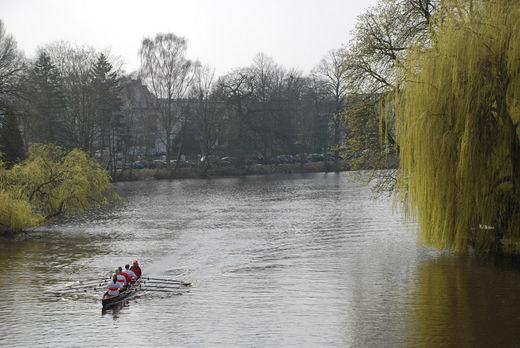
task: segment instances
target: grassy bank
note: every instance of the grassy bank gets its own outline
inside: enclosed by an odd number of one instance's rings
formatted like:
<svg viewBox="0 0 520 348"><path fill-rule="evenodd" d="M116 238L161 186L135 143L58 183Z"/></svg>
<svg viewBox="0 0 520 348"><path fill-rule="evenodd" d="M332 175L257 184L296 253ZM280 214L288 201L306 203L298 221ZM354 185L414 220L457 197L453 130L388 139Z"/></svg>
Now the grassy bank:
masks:
<svg viewBox="0 0 520 348"><path fill-rule="evenodd" d="M322 172L338 171L347 170L347 165L340 161L336 167L333 162L317 162L289 164L263 165L258 164L239 167L231 166L211 167L206 170L201 168L155 169L128 169L120 172L112 179L115 181L134 181L141 180L164 179L197 178L220 177L229 177L251 175L266 175L280 173L299 173Z"/></svg>

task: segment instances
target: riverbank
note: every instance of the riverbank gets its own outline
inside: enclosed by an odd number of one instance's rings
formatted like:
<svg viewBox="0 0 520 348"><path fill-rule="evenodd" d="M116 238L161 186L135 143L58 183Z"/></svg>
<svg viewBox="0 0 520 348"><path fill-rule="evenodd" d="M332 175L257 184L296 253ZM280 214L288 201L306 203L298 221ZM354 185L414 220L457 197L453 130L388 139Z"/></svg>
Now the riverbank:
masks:
<svg viewBox="0 0 520 348"><path fill-rule="evenodd" d="M215 177L230 177L252 175L267 175L281 173L289 174L296 173L329 172L349 170L346 161L339 161L336 166L334 162L313 162L305 163L265 165L255 164L241 167L231 166L227 166L211 167L206 170L198 167L194 168L176 168L169 169L165 168L151 169L128 169L117 173L113 180L114 182L127 181L132 181L162 179L204 178Z"/></svg>

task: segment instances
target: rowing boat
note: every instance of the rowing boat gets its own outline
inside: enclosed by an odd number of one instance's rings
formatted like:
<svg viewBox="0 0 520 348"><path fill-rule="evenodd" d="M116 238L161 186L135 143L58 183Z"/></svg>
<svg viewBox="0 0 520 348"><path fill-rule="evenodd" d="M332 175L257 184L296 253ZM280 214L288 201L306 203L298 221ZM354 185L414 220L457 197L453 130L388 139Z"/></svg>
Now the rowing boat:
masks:
<svg viewBox="0 0 520 348"><path fill-rule="evenodd" d="M122 291L117 295L108 295L108 291L103 294L102 298L102 304L103 308L107 308L112 306L126 299L132 295L137 291L141 284L141 279L137 279L134 283L129 286L126 290Z"/></svg>

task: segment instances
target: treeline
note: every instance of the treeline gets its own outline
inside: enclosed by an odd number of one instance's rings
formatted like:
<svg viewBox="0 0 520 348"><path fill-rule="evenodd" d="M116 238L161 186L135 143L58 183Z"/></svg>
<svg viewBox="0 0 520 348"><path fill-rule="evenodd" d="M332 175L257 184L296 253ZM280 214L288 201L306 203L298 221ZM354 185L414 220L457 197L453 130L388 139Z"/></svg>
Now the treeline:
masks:
<svg viewBox="0 0 520 348"><path fill-rule="evenodd" d="M172 34L158 34L153 38L145 38L140 49L141 66L138 72L127 74L121 69L122 63L110 53L97 51L90 47L76 47L64 42L51 43L41 47L35 60L25 59L17 49L15 40L0 23L0 44L4 53L0 58L0 112L2 135L0 139L0 149L8 166L22 160L33 143L52 143L67 149L79 148L94 158L115 177L119 169L129 168L135 160L150 166L154 159L165 165L175 167L187 162L205 167L215 158L230 157L237 166L253 163L269 163L283 155L293 155L304 160L306 155L313 153L328 154L327 159L336 161L340 158L339 147L347 131L339 115L345 104L346 87L340 51L332 51L307 77L297 70L284 68L265 55L258 53L250 66L236 69L218 78L211 67L187 59L187 40Z"/></svg>
<svg viewBox="0 0 520 348"><path fill-rule="evenodd" d="M9 128L10 132L5 132L0 140L0 149L8 166L15 164L18 159L23 159L31 146L38 143L54 144L69 150L78 148L93 156L98 146L115 149L114 143L125 136L121 113L120 80L119 74L112 66L107 56L90 48L73 48L65 43L56 43L48 45L41 49L37 59L33 61L24 58L16 48L16 43L13 37L8 35L0 21L0 47L3 53L0 57L0 112L2 129Z"/></svg>

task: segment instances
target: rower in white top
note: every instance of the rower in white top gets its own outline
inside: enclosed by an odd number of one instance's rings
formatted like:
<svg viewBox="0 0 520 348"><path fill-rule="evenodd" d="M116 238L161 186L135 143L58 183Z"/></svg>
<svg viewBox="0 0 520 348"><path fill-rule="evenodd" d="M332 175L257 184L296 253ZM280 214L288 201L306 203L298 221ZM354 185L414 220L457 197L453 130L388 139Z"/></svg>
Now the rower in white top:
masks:
<svg viewBox="0 0 520 348"><path fill-rule="evenodd" d="M119 282L122 286L123 291L126 287L127 283L125 276L121 275L119 269L116 269L115 271L117 278L117 282Z"/></svg>
<svg viewBox="0 0 520 348"><path fill-rule="evenodd" d="M125 270L122 271L122 273L125 273L131 277L132 281L134 281L137 277L137 276L133 271L128 268L130 268L129 264L126 264L125 266Z"/></svg>
<svg viewBox="0 0 520 348"><path fill-rule="evenodd" d="M109 295L113 296L115 295L119 295L120 291L123 288L122 283L119 282L116 274L114 274L111 281L107 284L108 294Z"/></svg>

